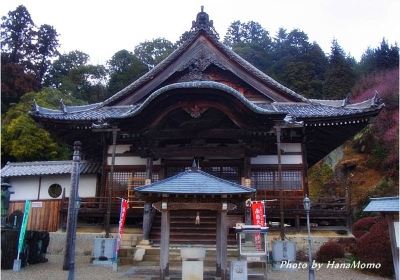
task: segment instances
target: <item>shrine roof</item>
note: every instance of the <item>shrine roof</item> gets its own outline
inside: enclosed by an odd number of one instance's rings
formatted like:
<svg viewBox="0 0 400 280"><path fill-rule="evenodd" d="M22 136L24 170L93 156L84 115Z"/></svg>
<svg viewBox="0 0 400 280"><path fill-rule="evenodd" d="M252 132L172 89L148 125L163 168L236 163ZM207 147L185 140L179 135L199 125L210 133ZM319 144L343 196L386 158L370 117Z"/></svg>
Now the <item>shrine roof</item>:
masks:
<svg viewBox="0 0 400 280"><path fill-rule="evenodd" d="M375 97L362 102L350 104L343 100L314 100L310 99L309 102L286 102L258 103L251 101L238 92L236 90L221 83L210 81L195 81L193 82L185 82L168 85L156 91L145 100L144 102L132 105L105 106L101 103L91 105L77 106L62 106L62 110L56 110L44 108L35 104L31 112L31 116L42 119L48 119L64 121L89 121L94 122L98 120L113 120L133 117L146 108L146 106L158 97L166 94L170 91L175 89L192 88L207 88L218 89L223 91L240 101L252 111L259 114L268 115L287 115L295 119L302 120L316 118L354 117L365 114L372 113L379 111L384 105Z"/></svg>
<svg viewBox="0 0 400 280"><path fill-rule="evenodd" d="M399 202L399 197L383 197L379 198L370 198L370 201L363 211L366 212L393 212L398 213L400 209Z"/></svg>
<svg viewBox="0 0 400 280"><path fill-rule="evenodd" d="M8 162L1 170L1 177L4 178L24 176L30 176L53 175L70 174L72 167L72 161L38 161L36 162ZM81 161L80 166L80 174L94 174L98 173L101 167L101 164L92 162Z"/></svg>
<svg viewBox="0 0 400 280"><path fill-rule="evenodd" d="M258 114L279 116L283 119L285 115L298 120L329 118L348 118L377 113L383 107L376 96L363 102L353 104L349 104L347 99L339 100L325 100L309 99L284 86L261 71L241 57L220 41L211 21L205 12L201 11L193 22L191 30L187 34L187 39L169 56L141 77L103 102L81 106L65 106L61 101L60 110L48 109L34 104L31 113L34 118L42 121L51 120L62 122L91 122L122 119L134 117L146 108L152 101L161 96L167 96L173 90L193 88L194 89L214 89L225 92L229 98L236 98L251 111ZM225 71L229 70L232 74L244 79L243 81L254 87L272 101L268 103L258 103L248 99L241 93L226 84L207 79L203 80L194 78L189 81L176 81L169 84L165 81L174 73L182 72L194 63L200 64L202 58L208 65L213 64ZM197 44L205 49L189 49ZM203 59L201 52L205 55Z"/></svg>
<svg viewBox="0 0 400 280"><path fill-rule="evenodd" d="M254 189L243 186L230 181L225 180L212 175L197 169L196 167L163 180L141 187L135 188L135 191L142 193L176 194L206 195L243 194L250 194L256 191Z"/></svg>

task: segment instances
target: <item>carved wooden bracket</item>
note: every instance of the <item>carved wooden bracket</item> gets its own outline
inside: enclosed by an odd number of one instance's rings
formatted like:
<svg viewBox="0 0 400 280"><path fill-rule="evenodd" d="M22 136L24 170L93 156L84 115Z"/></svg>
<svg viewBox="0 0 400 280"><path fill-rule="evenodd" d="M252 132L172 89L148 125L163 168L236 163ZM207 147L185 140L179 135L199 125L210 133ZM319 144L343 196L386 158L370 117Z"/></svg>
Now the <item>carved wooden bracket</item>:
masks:
<svg viewBox="0 0 400 280"><path fill-rule="evenodd" d="M189 104L185 106L184 105L183 110L186 112L193 118L198 118L209 108L200 105L194 104Z"/></svg>

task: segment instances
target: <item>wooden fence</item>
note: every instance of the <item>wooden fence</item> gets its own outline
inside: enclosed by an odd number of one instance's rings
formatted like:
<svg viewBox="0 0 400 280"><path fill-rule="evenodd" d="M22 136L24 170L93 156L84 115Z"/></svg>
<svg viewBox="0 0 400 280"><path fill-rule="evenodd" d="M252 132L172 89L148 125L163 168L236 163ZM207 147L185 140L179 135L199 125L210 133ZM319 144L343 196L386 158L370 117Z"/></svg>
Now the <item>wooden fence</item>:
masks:
<svg viewBox="0 0 400 280"><path fill-rule="evenodd" d="M32 202L32 206L29 217L28 224L28 230L33 230L54 232L58 230L59 226L61 200L37 200ZM25 201L11 201L8 214L12 214L14 211L19 210L22 212L24 211ZM14 221L10 221L11 224Z"/></svg>

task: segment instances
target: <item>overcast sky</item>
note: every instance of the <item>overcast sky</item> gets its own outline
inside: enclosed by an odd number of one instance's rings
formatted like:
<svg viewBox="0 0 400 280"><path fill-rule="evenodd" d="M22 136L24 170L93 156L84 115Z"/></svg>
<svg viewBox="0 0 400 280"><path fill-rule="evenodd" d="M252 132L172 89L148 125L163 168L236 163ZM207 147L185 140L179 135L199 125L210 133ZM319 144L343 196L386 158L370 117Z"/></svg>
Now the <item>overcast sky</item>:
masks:
<svg viewBox="0 0 400 280"><path fill-rule="evenodd" d="M143 1L123 0L103 0L3 0L0 6L1 17L21 4L27 7L36 25L49 24L55 27L58 33L62 52L80 50L90 55L92 64L104 64L113 54L122 49L133 50L138 43L162 36L174 43L183 32L190 29L192 21L200 10L201 5L205 5L205 10L210 16L218 33L222 39L230 23L236 20L247 21L251 20L259 22L273 37L280 26L288 30L299 28L307 34L311 41L316 41L326 53L329 53L331 41L336 38L345 51L359 60L362 54L368 46L377 47L384 36L392 44L399 41L399 22L400 0L394 0L239 0L147 0Z"/></svg>

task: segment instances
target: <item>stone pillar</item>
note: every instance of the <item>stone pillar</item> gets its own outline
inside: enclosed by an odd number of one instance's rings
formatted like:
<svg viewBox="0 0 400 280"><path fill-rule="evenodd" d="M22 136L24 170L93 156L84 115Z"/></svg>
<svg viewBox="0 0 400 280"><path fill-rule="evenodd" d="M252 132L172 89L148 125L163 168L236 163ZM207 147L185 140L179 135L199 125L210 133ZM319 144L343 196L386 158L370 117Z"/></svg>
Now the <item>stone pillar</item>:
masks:
<svg viewBox="0 0 400 280"><path fill-rule="evenodd" d="M169 275L169 251L170 229L170 214L168 208L167 202L162 202L161 205L161 230L160 253L160 280L166 280Z"/></svg>
<svg viewBox="0 0 400 280"><path fill-rule="evenodd" d="M74 279L75 253L76 228L78 211L79 209L79 196L78 192L79 188L80 166L80 159L81 141L75 141L74 146L73 159L71 175L71 186L69 199L68 210L67 228L66 241L66 246L64 256L63 270L69 270L68 279Z"/></svg>
<svg viewBox="0 0 400 280"><path fill-rule="evenodd" d="M147 202L144 204L143 221L143 240L149 240L150 238L151 225L152 209L152 204Z"/></svg>
<svg viewBox="0 0 400 280"><path fill-rule="evenodd" d="M221 206L221 210L218 211L217 218L216 253L216 276L221 278L223 280L228 280L227 261L227 238L228 234L227 227L227 203L223 202Z"/></svg>

